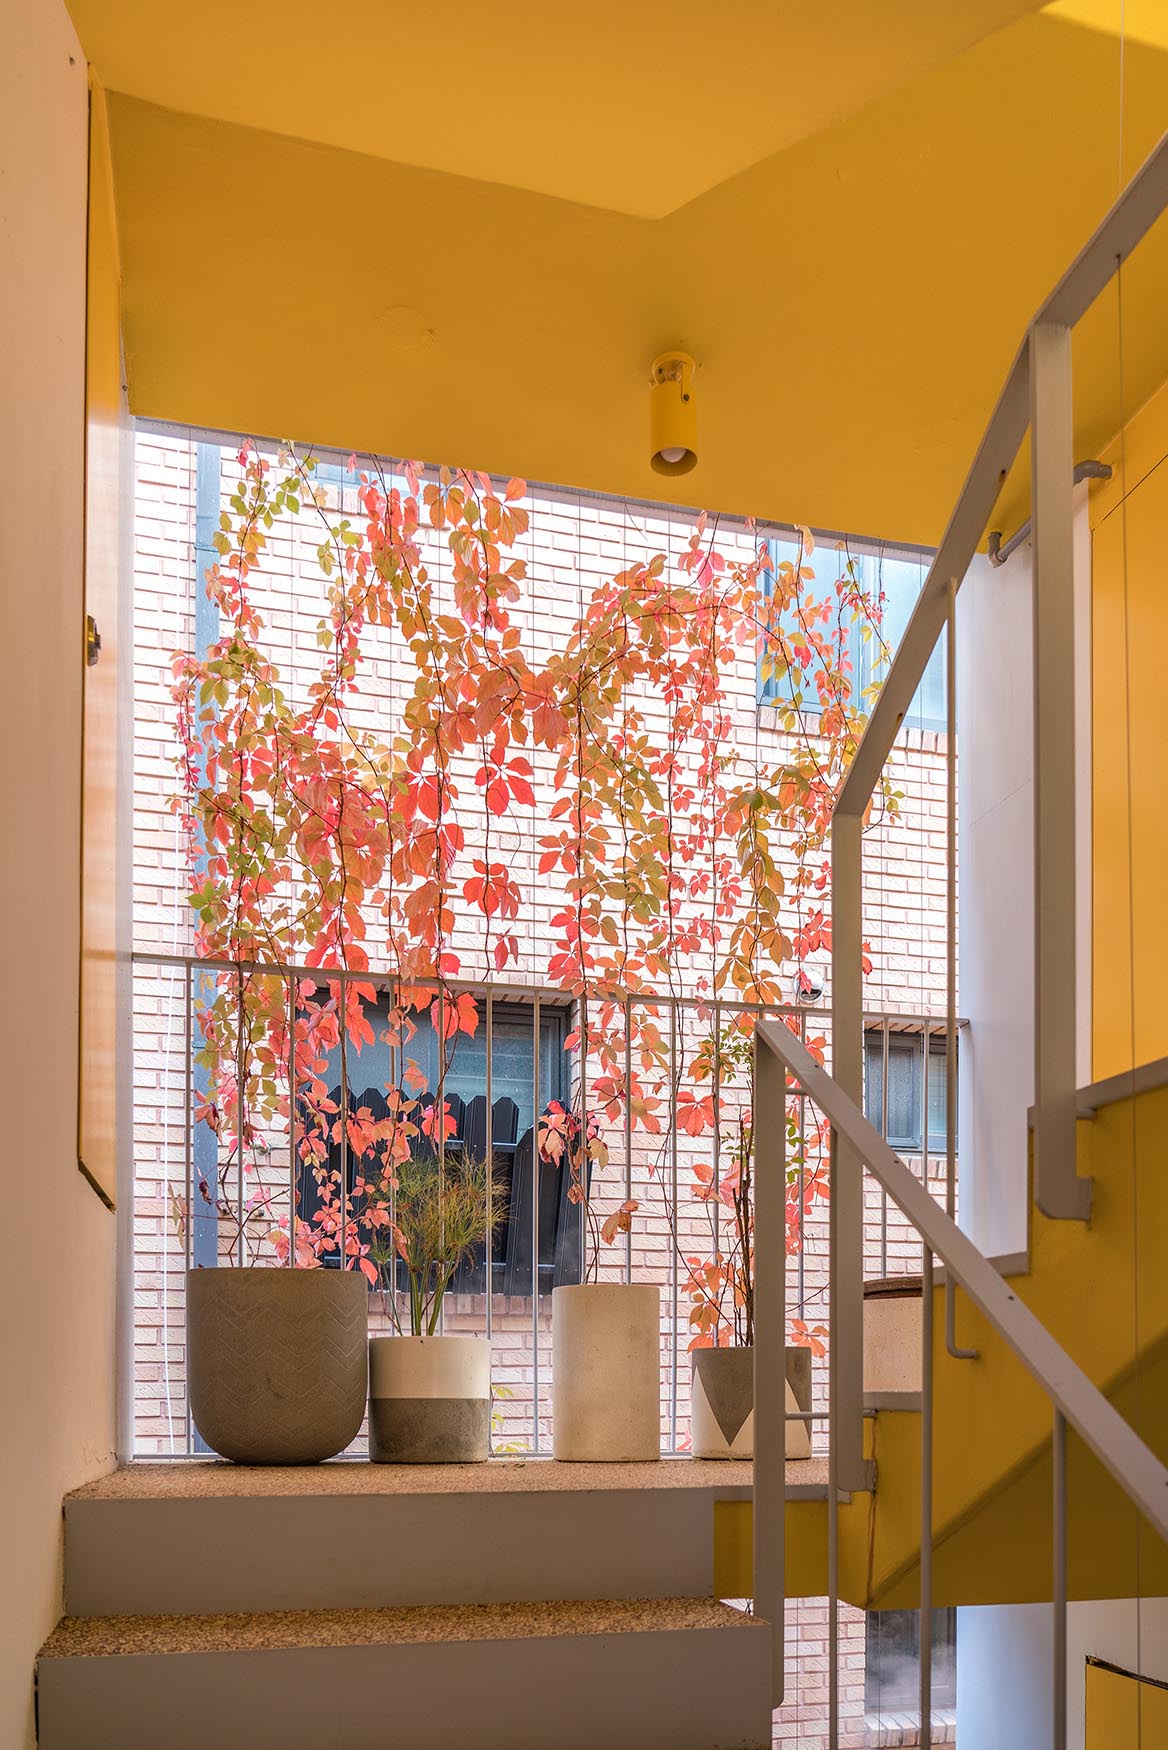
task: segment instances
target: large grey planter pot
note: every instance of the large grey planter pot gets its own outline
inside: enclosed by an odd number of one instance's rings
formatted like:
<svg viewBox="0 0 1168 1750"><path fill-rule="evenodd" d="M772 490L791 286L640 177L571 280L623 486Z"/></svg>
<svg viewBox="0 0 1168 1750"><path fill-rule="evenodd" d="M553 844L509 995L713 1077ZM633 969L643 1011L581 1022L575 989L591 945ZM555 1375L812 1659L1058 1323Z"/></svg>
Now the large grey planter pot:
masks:
<svg viewBox="0 0 1168 1750"><path fill-rule="evenodd" d="M703 1348L692 1352L691 1439L693 1457L704 1459L751 1459L754 1455L753 1347ZM786 1411L808 1411L811 1406L811 1352L805 1347L786 1348ZM800 1420L786 1421L786 1458L801 1459L811 1457L810 1423Z"/></svg>
<svg viewBox="0 0 1168 1750"><path fill-rule="evenodd" d="M370 1343L370 1458L377 1463L477 1463L490 1457L490 1376L491 1346L485 1339L462 1335L396 1336L375 1337Z"/></svg>
<svg viewBox="0 0 1168 1750"><path fill-rule="evenodd" d="M661 1457L660 1289L655 1285L603 1283L559 1286L553 1290L553 1458L581 1462L653 1461Z"/></svg>
<svg viewBox="0 0 1168 1750"><path fill-rule="evenodd" d="M322 1461L344 1450L360 1430L366 1402L368 1288L363 1274L328 1269L202 1268L187 1273L188 1374L191 1411L197 1429L209 1446L225 1458L249 1464L301 1464Z"/></svg>

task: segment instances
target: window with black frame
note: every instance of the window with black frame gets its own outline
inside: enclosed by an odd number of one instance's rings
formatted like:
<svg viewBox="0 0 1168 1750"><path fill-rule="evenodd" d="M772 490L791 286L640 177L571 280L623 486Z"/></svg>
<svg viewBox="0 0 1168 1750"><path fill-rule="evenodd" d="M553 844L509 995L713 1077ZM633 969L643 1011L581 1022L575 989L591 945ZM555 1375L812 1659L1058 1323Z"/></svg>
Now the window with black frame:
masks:
<svg viewBox="0 0 1168 1750"><path fill-rule="evenodd" d="M582 1210L567 1194L569 1176L557 1161L543 1157L537 1147L535 1109L534 1003L499 999L490 1004L490 1147L507 1209L491 1244L491 1292L531 1295L533 1238L538 1226L538 1292L580 1279L583 1253ZM425 1015L407 1045L392 1053L388 1044L388 997L366 1009L375 1042L348 1056L349 1110L368 1108L374 1120L387 1116L385 1088L401 1084L419 1103L420 1112L434 1104L439 1081L438 1035ZM470 1150L485 1156L488 1130L488 1033L485 1000L478 998L478 1026L473 1034L460 1033L452 1043L442 1086L451 1131L444 1144L446 1151ZM567 1005L540 1004L538 1101L540 1116L556 1106L571 1107L572 1059L565 1047L570 1018ZM301 1163L297 1208L301 1220L311 1221L321 1201L316 1175L310 1163ZM459 1271L454 1291L480 1293L485 1289L485 1250L481 1245ZM321 1074L335 1104L340 1105L339 1051L334 1047ZM341 1165L339 1141L330 1147L326 1170L339 1175ZM412 1142L415 1153L431 1149L429 1138L421 1134ZM321 1264L337 1267L339 1257L325 1253Z"/></svg>
<svg viewBox="0 0 1168 1750"><path fill-rule="evenodd" d="M926 1053L924 1036L918 1031L871 1028L865 1034L865 1112L873 1126L882 1132L893 1149L903 1153L921 1153L922 1131L927 1120L927 1149L932 1154L944 1153L947 1139L947 1077L945 1036L930 1034ZM887 1126L885 1130L885 1090L887 1085ZM887 1041L887 1068L885 1062L885 1037Z"/></svg>

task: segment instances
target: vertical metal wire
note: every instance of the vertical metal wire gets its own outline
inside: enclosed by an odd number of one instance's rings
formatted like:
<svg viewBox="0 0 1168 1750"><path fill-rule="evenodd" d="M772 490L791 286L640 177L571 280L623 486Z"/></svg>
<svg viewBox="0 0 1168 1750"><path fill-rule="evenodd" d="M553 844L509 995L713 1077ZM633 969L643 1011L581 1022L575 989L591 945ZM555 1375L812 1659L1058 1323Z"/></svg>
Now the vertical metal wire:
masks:
<svg viewBox="0 0 1168 1750"><path fill-rule="evenodd" d="M193 1250L195 1195L193 1159L193 995L191 962L187 960L184 969L184 1143L186 1186L185 1271L189 1272L193 1265ZM193 1427L188 1398L185 1417L185 1446L188 1457L194 1452ZM184 1273L184 1306L186 1294L186 1278Z"/></svg>
<svg viewBox="0 0 1168 1750"><path fill-rule="evenodd" d="M539 1343L539 1315L540 1283L539 1279L540 1147L540 1111L541 1029L540 996L537 988L533 1001L533 1056L532 1087L533 1091L532 1148L532 1213L531 1256L532 1334L532 1452L538 1455L540 1448L539 1396L540 1384Z"/></svg>
<svg viewBox="0 0 1168 1750"><path fill-rule="evenodd" d="M1066 1421L1061 1411L1055 1407L1052 1435L1053 1493L1053 1673L1053 1750L1067 1750L1067 1524Z"/></svg>
<svg viewBox="0 0 1168 1750"><path fill-rule="evenodd" d="M586 994L582 994L580 1002L580 1087L581 1097L580 1159L581 1190L585 1200L581 1207L580 1238L580 1281L585 1282L587 1264L586 1253L591 1206L590 1164L588 1128L588 1006Z"/></svg>
<svg viewBox="0 0 1168 1750"><path fill-rule="evenodd" d="M929 1153L929 1139L928 1080L930 1049L932 1031L929 1019L923 1015L921 1025L921 1166L922 1185L927 1191L929 1187L928 1165Z"/></svg>
<svg viewBox="0 0 1168 1750"><path fill-rule="evenodd" d="M347 1228L349 1212L349 1193L348 1131L349 1097L347 1060L347 1053L342 1049L339 1054L341 1066L340 1087L340 1166L341 1173L340 1228L340 1257L339 1266L342 1272L346 1269L347 1245ZM339 991L341 1015L339 1037L342 1041L347 1019L347 980L342 972L339 983Z"/></svg>
<svg viewBox="0 0 1168 1750"><path fill-rule="evenodd" d="M680 1286L679 1282L678 1233L679 1222L678 1211L678 1137L676 1099L670 1099L670 1146L671 1204L674 1231L670 1250L671 1264L670 1281L671 1303L670 1332L671 1349L670 1368L670 1451L677 1452L679 1371L678 1362L679 1313ZM678 1044L677 1039L677 1004L670 1004L670 1048L669 1071L671 1089L677 1085L676 1072Z"/></svg>
<svg viewBox="0 0 1168 1750"><path fill-rule="evenodd" d="M431 1111L437 1125L439 1185L444 1201L445 1183L445 1104L446 1041L445 988L440 979L437 992L438 1020L438 1083ZM443 1335L445 1324L445 1294L438 1306L437 1332ZM443 1218L441 1240L445 1239Z"/></svg>
<svg viewBox="0 0 1168 1750"><path fill-rule="evenodd" d="M884 1141L888 1141L888 1110L890 1054L888 1017L886 1013L882 1018L881 1103L881 1136ZM888 1219L889 1205L887 1191L881 1187L881 1279L888 1278Z"/></svg>
<svg viewBox="0 0 1168 1750"><path fill-rule="evenodd" d="M241 966L239 973L239 997L237 1031L237 1061L236 1065L237 1085L237 1202L239 1266L246 1263L245 1232L244 1136L246 1096L246 1057L244 972Z"/></svg>
<svg viewBox="0 0 1168 1750"><path fill-rule="evenodd" d="M713 1242L715 1259L719 1255L720 1239L720 1141L721 1095L720 1051L721 1043L721 1004L714 1002L714 1036L715 1044L713 1068L713 1194Z"/></svg>
<svg viewBox="0 0 1168 1750"><path fill-rule="evenodd" d="M288 1268L295 1267L296 1254L297 1192L296 1072L295 1009L295 976L289 973L286 989L288 1040L289 1203L289 1235Z"/></svg>
<svg viewBox="0 0 1168 1750"><path fill-rule="evenodd" d="M627 995L624 1002L624 1019L625 1039L624 1062L625 1100L625 1201L632 1201L632 1132L631 1087L632 1051L631 1040L631 1002ZM632 1226L631 1221L625 1235L625 1281L628 1285L632 1280Z"/></svg>
<svg viewBox="0 0 1168 1750"><path fill-rule="evenodd" d="M806 1193L806 1096L801 1087L799 1093L799 1139L797 1191L798 1197L797 1219L798 1223L797 1281L798 1317L804 1321L806 1316L806 1297L804 1224ZM807 1023L805 1012L799 1015L799 1037L802 1044L806 1044Z"/></svg>
<svg viewBox="0 0 1168 1750"><path fill-rule="evenodd" d="M933 1254L926 1243L922 1250L922 1338L920 1604L919 1627L920 1683L919 1692L920 1726L919 1743L923 1750L931 1750L932 1654L933 1464Z"/></svg>
<svg viewBox="0 0 1168 1750"><path fill-rule="evenodd" d="M833 1313L837 1303L838 1274L835 1226L837 1140L834 1125L829 1132L830 1195L829 1200L830 1241L829 1246L829 1421L828 1498L828 1732L829 1750L839 1750L840 1717L839 1710L839 1533L838 1520L839 1496L839 1444L834 1392L830 1388L830 1380L836 1366L836 1351Z"/></svg>
<svg viewBox="0 0 1168 1750"><path fill-rule="evenodd" d="M487 1342L491 1344L493 1333L493 1313L492 1309L494 1229L493 1193L494 1189L493 1128L493 994L489 988L486 994L485 1038L486 1060L485 1086L486 1090L485 1144L487 1179L487 1228L484 1243L484 1289L486 1300L485 1320Z"/></svg>
<svg viewBox="0 0 1168 1750"><path fill-rule="evenodd" d="M388 984L390 1015L396 1017L390 1028L387 1093L396 1096L394 1103L391 1154L388 1163L390 1187L390 1222L396 1228L397 1167L392 1151L397 1139L397 1127L402 1121L400 1098L402 1091L402 1059L400 993L400 981L396 977ZM399 1260L391 1242L391 1253L389 1267L389 1285L390 1305L395 1326L398 1312L397 1293L399 1274Z"/></svg>

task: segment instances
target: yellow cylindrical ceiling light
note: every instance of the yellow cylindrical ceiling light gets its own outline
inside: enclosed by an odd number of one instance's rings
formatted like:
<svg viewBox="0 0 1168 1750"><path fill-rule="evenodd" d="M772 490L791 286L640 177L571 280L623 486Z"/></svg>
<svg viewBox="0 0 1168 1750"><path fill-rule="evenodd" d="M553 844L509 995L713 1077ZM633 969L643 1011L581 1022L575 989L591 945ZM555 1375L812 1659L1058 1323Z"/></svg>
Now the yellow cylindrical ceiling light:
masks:
<svg viewBox="0 0 1168 1750"><path fill-rule="evenodd" d="M668 352L657 356L651 368L650 421L650 463L655 472L676 477L688 473L696 464L696 402L693 385L695 362L689 355L681 352Z"/></svg>

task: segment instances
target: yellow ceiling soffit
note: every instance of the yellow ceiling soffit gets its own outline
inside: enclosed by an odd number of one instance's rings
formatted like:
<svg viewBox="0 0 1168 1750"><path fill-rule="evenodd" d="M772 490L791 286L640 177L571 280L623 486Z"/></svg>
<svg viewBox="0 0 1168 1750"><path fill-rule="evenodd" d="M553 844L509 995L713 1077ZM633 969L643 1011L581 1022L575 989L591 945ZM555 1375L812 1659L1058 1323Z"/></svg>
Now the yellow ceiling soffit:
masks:
<svg viewBox="0 0 1168 1750"><path fill-rule="evenodd" d="M584 487L928 543L937 540L1027 321L1117 194L1116 43L1106 34L1036 15L835 127L733 178L656 223L113 98L111 117L124 252L126 341L133 410L154 417L459 463ZM1168 374L1162 290L1168 283L1168 230L1161 225L1125 274L1127 406L1139 406ZM697 358L698 467L675 481L650 471L647 437L649 363L670 348ZM1084 322L1075 347L1079 454L1089 454L1117 428L1115 309L1105 303ZM1168 112L1168 55L1137 43L1126 48L1125 150L1134 164L1151 147Z"/></svg>
<svg viewBox="0 0 1168 1750"><path fill-rule="evenodd" d="M892 7L851 0L776 6L772 0L745 0L714 13L705 0L674 0L670 6L599 0L583 11L538 0L513 0L503 14L474 0L447 0L441 11L374 0L353 0L325 15L315 0L206 0L192 8L159 5L157 0L68 0L81 40L108 87L163 106L408 164L646 217L662 216L759 160L808 136L1035 9L1040 0L897 1Z"/></svg>

